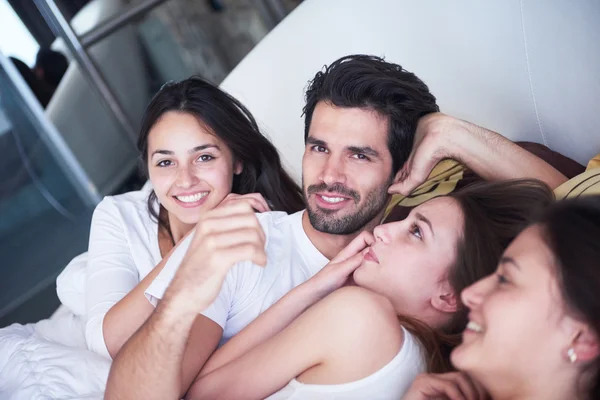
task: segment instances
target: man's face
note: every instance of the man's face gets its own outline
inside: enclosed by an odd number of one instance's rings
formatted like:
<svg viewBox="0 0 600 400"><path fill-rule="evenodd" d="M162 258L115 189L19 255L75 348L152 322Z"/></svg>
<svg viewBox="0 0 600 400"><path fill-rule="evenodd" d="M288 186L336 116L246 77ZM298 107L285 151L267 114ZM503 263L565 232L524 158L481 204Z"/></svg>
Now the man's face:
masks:
<svg viewBox="0 0 600 400"><path fill-rule="evenodd" d="M312 118L303 158L303 191L306 199L308 215L312 226L320 232L345 235L357 232L381 213L387 202L388 197L387 190L392 181L392 158L387 144L388 134L388 120L373 111L357 108L347 108L337 107L325 102L319 102L315 108Z"/></svg>

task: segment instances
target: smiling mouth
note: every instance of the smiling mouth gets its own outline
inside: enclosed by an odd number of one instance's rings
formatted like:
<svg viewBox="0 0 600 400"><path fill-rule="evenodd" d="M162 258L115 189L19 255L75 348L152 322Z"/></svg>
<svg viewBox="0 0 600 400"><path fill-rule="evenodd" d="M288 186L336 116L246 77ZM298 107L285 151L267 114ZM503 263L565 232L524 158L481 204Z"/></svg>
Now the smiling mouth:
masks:
<svg viewBox="0 0 600 400"><path fill-rule="evenodd" d="M344 201L349 199L342 197L338 197L332 196L318 195L322 200L328 203L332 204L336 204Z"/></svg>
<svg viewBox="0 0 600 400"><path fill-rule="evenodd" d="M206 196L209 192L200 192L190 195L172 196L174 197L178 200L184 203L193 203L197 202Z"/></svg>

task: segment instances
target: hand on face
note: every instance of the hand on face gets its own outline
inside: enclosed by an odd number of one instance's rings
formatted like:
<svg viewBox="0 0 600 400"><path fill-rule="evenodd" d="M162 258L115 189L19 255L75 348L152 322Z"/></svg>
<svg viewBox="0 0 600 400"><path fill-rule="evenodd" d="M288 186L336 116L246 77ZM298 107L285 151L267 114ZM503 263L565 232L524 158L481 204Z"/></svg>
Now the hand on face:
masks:
<svg viewBox="0 0 600 400"><path fill-rule="evenodd" d="M349 278L353 273L362 263L364 255L369 246L374 243L374 237L370 232L364 231L352 241L333 259L326 266L307 282L315 288L319 294L318 298L322 298L345 285Z"/></svg>
<svg viewBox="0 0 600 400"><path fill-rule="evenodd" d="M173 281L171 291L177 293L184 293L187 303L197 312L202 311L212 303L220 291L224 280L230 268L238 262L249 261L257 265L264 266L267 260L265 249L265 235L251 205L244 201L234 201L230 203L209 211L202 216L195 229L195 235L183 261Z"/></svg>
<svg viewBox="0 0 600 400"><path fill-rule="evenodd" d="M260 213L264 212L271 211L271 209L268 204L264 197L259 193L251 193L243 195L231 193L225 197L219 205L218 208L228 204L232 204L238 202L245 202L249 204L255 211Z"/></svg>
<svg viewBox="0 0 600 400"><path fill-rule="evenodd" d="M448 400L485 400L489 398L483 388L466 374L459 372L454 372L443 374L422 374L417 377L402 400L428 400L439 399Z"/></svg>
<svg viewBox="0 0 600 400"><path fill-rule="evenodd" d="M403 167L397 174L393 185L389 188L388 193L408 195L421 184L426 181L436 164L442 160L455 156L451 148L452 138L462 130L462 121L441 113L433 113L422 117L419 121L416 132L413 147L408 159Z"/></svg>

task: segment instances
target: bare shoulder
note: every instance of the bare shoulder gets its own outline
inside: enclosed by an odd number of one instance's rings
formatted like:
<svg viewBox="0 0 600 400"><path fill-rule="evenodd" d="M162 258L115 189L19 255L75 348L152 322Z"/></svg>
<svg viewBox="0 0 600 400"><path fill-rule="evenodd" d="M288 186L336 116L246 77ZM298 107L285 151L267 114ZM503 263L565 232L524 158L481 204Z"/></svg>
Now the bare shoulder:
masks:
<svg viewBox="0 0 600 400"><path fill-rule="evenodd" d="M344 337L352 341L363 341L377 338L378 341L388 340L394 342L403 342L403 332L397 316L391 304L385 297L363 288L354 286L349 286L337 290L322 300L322 305L326 310L331 324L330 329L340 332L345 332Z"/></svg>
<svg viewBox="0 0 600 400"><path fill-rule="evenodd" d="M358 380L373 374L392 360L401 350L404 338L403 331L393 307L387 299L366 289L358 287L344 287L334 292L307 311L317 317L318 323L312 323L312 333L316 333L318 340L314 340L323 350L323 356L320 364L301 375L301 381L312 383L343 383Z"/></svg>

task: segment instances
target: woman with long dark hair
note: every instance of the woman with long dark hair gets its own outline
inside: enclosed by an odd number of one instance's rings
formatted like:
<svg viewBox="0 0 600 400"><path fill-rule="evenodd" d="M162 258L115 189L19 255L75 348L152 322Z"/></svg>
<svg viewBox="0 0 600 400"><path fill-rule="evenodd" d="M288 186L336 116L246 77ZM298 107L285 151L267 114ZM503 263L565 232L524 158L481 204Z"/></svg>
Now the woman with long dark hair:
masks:
<svg viewBox="0 0 600 400"><path fill-rule="evenodd" d="M371 235L364 232L314 277L294 289L218 350L207 363L185 398L273 398L399 399L418 373L426 371L441 372L450 371L450 352L460 341L460 334L467 323L467 310L457 297L464 288L492 272L503 251L522 229L530 223L537 211L547 208L553 202L553 194L547 186L534 179L477 184L450 195L432 199L415 208L406 219L377 226ZM352 287L340 287L343 281L332 283L332 275L352 278Z"/></svg>
<svg viewBox="0 0 600 400"><path fill-rule="evenodd" d="M161 261L187 233L192 230L202 214L226 202L241 201L250 203L255 210L260 212L270 210L292 213L304 208L301 189L283 169L277 150L261 132L252 115L240 102L217 87L198 77L192 77L183 81L165 84L148 104L142 123L138 143L143 168L150 181L145 189L120 195L107 197L97 206L92 219L86 276L86 341L89 349L111 358L144 321L154 308L144 297L144 291L163 266Z"/></svg>
<svg viewBox="0 0 600 400"><path fill-rule="evenodd" d="M501 257L497 271L462 291L462 298L469 310L469 321L463 335L462 344L452 352L452 364L464 372L438 375L424 375L415 381L405 399L416 400L436 399L471 400L488 398L484 391L494 400L535 399L556 399L591 400L600 398L600 195L559 202L547 211L532 225L521 233Z"/></svg>

